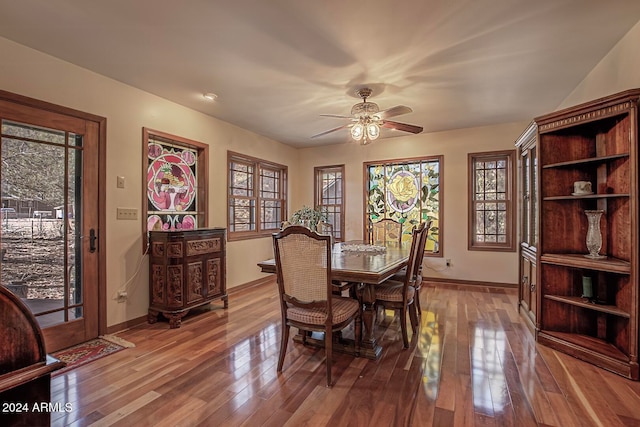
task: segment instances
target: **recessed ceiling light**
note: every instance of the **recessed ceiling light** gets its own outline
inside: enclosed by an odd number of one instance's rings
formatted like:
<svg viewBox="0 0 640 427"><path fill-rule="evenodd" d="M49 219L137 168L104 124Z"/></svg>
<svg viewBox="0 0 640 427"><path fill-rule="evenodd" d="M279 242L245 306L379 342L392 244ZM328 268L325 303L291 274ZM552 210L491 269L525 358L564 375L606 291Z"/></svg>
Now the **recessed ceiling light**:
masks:
<svg viewBox="0 0 640 427"><path fill-rule="evenodd" d="M216 100L218 96L214 93L208 92L209 93L204 93L203 96L206 99L211 101L215 101Z"/></svg>

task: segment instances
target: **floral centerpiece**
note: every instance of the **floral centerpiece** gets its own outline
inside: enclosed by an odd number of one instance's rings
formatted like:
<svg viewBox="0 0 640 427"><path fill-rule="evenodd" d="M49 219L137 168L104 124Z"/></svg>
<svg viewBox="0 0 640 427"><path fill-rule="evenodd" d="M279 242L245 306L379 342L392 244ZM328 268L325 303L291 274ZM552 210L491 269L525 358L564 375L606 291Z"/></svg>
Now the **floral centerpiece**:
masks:
<svg viewBox="0 0 640 427"><path fill-rule="evenodd" d="M289 221L292 225L303 225L315 231L319 221L327 221L327 214L322 208L318 209L314 209L305 205L296 211L290 216Z"/></svg>

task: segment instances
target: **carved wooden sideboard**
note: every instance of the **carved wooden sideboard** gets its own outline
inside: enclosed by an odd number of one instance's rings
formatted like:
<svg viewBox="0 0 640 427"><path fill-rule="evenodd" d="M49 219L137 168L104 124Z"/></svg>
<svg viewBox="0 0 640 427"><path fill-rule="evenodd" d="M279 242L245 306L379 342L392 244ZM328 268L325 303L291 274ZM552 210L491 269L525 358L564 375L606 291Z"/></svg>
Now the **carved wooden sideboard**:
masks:
<svg viewBox="0 0 640 427"><path fill-rule="evenodd" d="M148 312L148 323L156 323L159 313L169 319L170 328L179 328L182 319L192 308L207 304L218 298L224 302L224 308L228 308L228 296L226 292L225 263L225 227L180 231L153 231L149 232L150 252L149 274L150 286L150 306Z"/></svg>

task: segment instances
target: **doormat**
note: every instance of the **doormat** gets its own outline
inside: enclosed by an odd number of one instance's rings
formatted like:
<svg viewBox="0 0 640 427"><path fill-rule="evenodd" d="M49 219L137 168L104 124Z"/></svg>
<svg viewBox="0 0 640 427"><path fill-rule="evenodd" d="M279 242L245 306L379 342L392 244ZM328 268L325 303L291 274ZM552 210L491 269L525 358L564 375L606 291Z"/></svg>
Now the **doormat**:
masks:
<svg viewBox="0 0 640 427"><path fill-rule="evenodd" d="M116 336L110 335L105 335L100 337L71 347L54 353L53 352L52 356L66 363L65 367L52 373L52 377L58 375L108 355L130 347L135 347L134 344Z"/></svg>

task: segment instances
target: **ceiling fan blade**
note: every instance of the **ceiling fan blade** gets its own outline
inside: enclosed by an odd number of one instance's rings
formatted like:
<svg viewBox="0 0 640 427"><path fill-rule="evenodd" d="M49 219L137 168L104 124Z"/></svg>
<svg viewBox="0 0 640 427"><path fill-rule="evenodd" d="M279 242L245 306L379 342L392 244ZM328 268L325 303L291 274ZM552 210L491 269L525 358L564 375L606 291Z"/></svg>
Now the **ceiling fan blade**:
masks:
<svg viewBox="0 0 640 427"><path fill-rule="evenodd" d="M399 115L411 113L413 110L409 107L401 105L397 105L399 106L392 107L388 109L383 110L376 114L378 116L382 119L384 119L390 117L398 116Z"/></svg>
<svg viewBox="0 0 640 427"><path fill-rule="evenodd" d="M349 116L340 115L336 114L320 114L320 116L327 117L338 118L353 119L353 117Z"/></svg>
<svg viewBox="0 0 640 427"><path fill-rule="evenodd" d="M417 134L423 131L423 127L418 126L409 124L392 121L384 120L382 123L382 127L390 129L394 129L415 134Z"/></svg>
<svg viewBox="0 0 640 427"><path fill-rule="evenodd" d="M339 130L350 127L352 125L347 124L347 125L340 126L323 132L319 133L315 135L311 136L311 138L314 138L322 136Z"/></svg>

